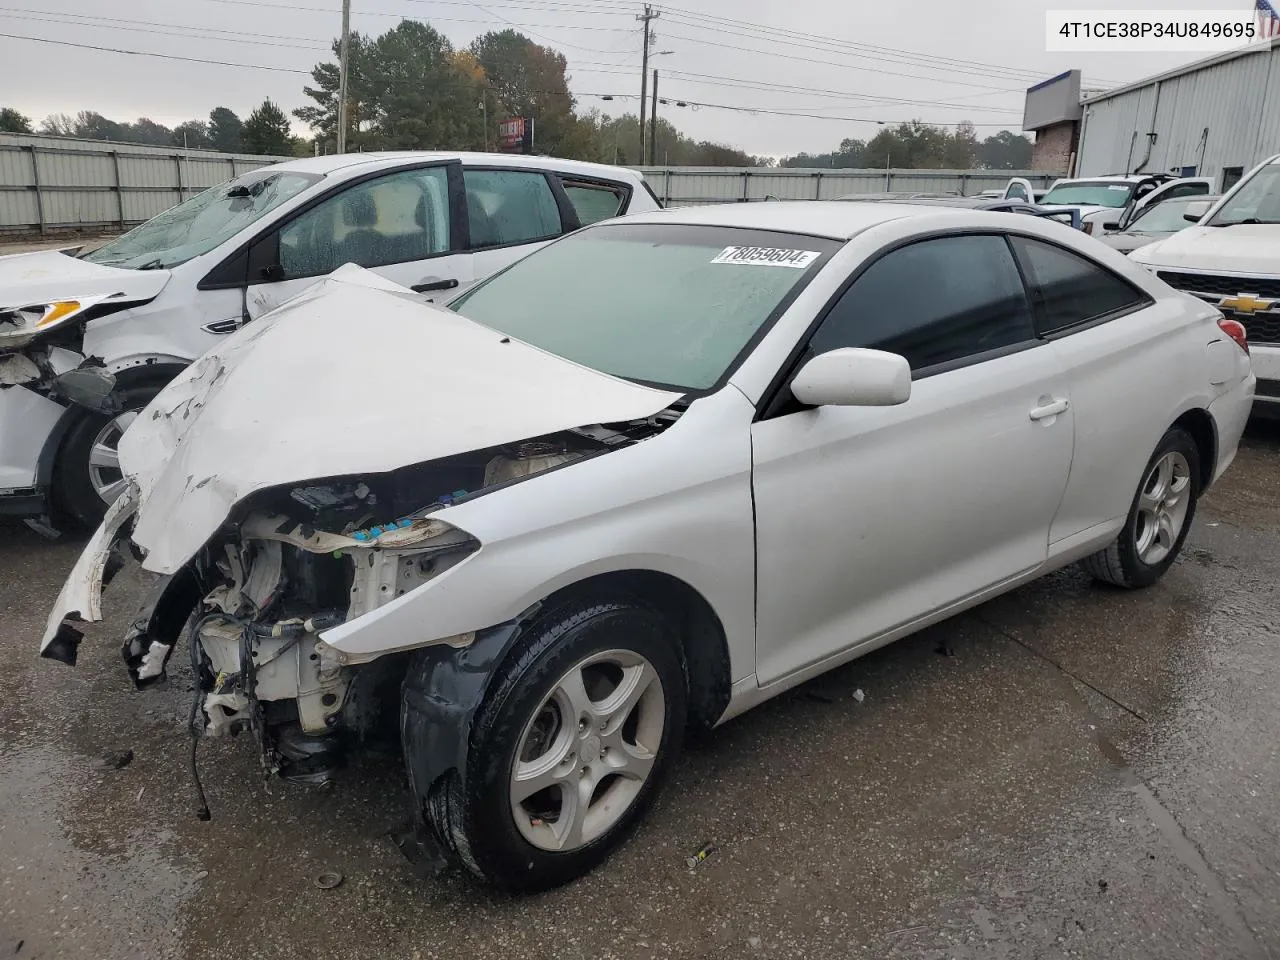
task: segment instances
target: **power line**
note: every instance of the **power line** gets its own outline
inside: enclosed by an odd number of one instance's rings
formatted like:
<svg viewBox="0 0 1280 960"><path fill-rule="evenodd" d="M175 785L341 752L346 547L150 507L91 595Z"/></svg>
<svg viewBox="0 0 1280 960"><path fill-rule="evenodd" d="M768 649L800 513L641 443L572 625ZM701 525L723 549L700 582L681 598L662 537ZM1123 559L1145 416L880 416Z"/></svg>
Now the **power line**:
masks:
<svg viewBox="0 0 1280 960"><path fill-rule="evenodd" d="M607 54L617 52L598 48L585 47L563 41L557 41L544 35L535 32L526 28L527 32L532 36L553 44L587 52ZM472 0L462 0L466 3L485 14L494 17L510 26L520 26L520 25ZM572 27L565 27L559 29L572 29Z"/></svg>
<svg viewBox="0 0 1280 960"><path fill-rule="evenodd" d="M925 77L918 74L904 73L848 63L806 57L755 48L750 48L667 32L665 35L670 38L749 53L759 56L767 56L815 64L840 67L846 69L914 79L922 79L937 83L944 81L936 77ZM1020 92L1013 88L998 87L953 79L946 81L956 85L1006 92ZM856 57L856 54L848 53L843 56Z"/></svg>
<svg viewBox="0 0 1280 960"><path fill-rule="evenodd" d="M917 122L934 127L958 126L958 121L939 121L912 119L883 120L868 118L830 116L805 111L809 109L827 109L825 108L795 108L791 110L740 106L699 101L673 96L661 98L667 102L682 103L689 107L698 108L720 109L735 112L770 115L852 123L863 123L887 126ZM579 94L583 97L600 97L612 100L629 99L637 99L636 94ZM1009 124L992 122L972 123L976 127L999 128L1008 128Z"/></svg>
<svg viewBox="0 0 1280 960"><path fill-rule="evenodd" d="M104 46L5 33L0 33L0 38L14 39L70 47L137 56L157 58L177 61L210 64L304 75L310 75L310 70L289 68L271 65L241 63L125 49Z"/></svg>
<svg viewBox="0 0 1280 960"><path fill-rule="evenodd" d="M918 105L928 105L1006 114L1012 116L1014 112L1006 108L977 106L941 101L903 98L838 91L794 85L776 84L765 81L741 80L731 77L693 73L676 70L666 70L666 75L684 78L689 83L748 88L765 91L776 90L780 92L813 94L819 96L890 102ZM702 78L691 80L686 78Z"/></svg>
<svg viewBox="0 0 1280 960"><path fill-rule="evenodd" d="M196 32L191 28L180 27L176 30L156 29L164 25L146 26L117 25L110 23L90 23L19 14L9 14L8 19L46 22L62 25L142 33L160 36L239 43L280 48L305 50L328 51L328 45L282 43L269 40L252 39L250 35L232 37L228 36L210 36Z"/></svg>
<svg viewBox="0 0 1280 960"><path fill-rule="evenodd" d="M1012 78L1043 79L1043 74L1039 71L912 51L901 48L840 39L736 19L705 14L665 4L661 7L675 17L700 20L734 29L743 30L775 36L815 41L830 46L837 46L863 51L867 50L890 54L926 65L937 63L954 65L971 69L977 67L987 72L996 71ZM1095 80L1099 83L1116 83L1119 81Z"/></svg>
<svg viewBox="0 0 1280 960"><path fill-rule="evenodd" d="M169 24L93 15L75 14L59 12L53 15L60 17L73 17L79 20L100 20L154 27L164 27L213 33L226 34L236 37L261 37L269 39L294 40L329 44L330 41L320 38L270 34L230 30L220 28L181 24ZM36 9L8 7L0 6L0 12L43 15L49 11ZM75 24L73 25L96 26L96 24Z"/></svg>

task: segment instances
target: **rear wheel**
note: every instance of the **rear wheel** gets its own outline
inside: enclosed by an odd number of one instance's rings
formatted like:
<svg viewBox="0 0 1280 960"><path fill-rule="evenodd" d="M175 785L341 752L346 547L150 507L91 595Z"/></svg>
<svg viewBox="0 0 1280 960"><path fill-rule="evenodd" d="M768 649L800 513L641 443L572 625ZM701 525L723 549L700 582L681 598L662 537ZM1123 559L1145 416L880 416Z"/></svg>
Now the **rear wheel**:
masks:
<svg viewBox="0 0 1280 960"><path fill-rule="evenodd" d="M125 389L116 393L124 408L114 416L86 412L70 429L59 452L55 473L55 495L58 506L76 522L92 528L100 523L108 506L123 492L126 482L119 463L118 442L138 414L162 388L158 384Z"/></svg>
<svg viewBox="0 0 1280 960"><path fill-rule="evenodd" d="M585 602L556 610L530 629L527 640L494 672L490 694L477 716L472 730L466 784L454 779L447 800L426 805L433 828L471 871L497 885L520 892L547 889L574 879L600 863L628 837L664 781L684 733L687 693L676 635L659 613L625 601Z"/></svg>
<svg viewBox="0 0 1280 960"><path fill-rule="evenodd" d="M1173 427L1165 434L1147 466L1124 527L1114 542L1105 549L1081 561L1082 568L1096 579L1119 586L1132 588L1148 586L1158 580L1176 560L1192 524L1200 491L1200 461L1198 449L1192 437L1181 428Z"/></svg>

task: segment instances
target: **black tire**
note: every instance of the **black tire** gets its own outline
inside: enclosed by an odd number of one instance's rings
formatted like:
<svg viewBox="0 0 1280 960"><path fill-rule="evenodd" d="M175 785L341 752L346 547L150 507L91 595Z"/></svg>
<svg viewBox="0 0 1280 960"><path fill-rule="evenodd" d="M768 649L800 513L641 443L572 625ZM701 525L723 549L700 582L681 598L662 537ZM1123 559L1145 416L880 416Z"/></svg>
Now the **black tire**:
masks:
<svg viewBox="0 0 1280 960"><path fill-rule="evenodd" d="M59 450L54 470L54 500L61 516L87 528L94 529L101 523L108 505L100 496L92 483L89 470L90 451L98 434L114 417L84 410L68 431ZM146 384L118 390L115 395L122 401L124 411L140 411L159 393L163 386L158 384Z"/></svg>
<svg viewBox="0 0 1280 960"><path fill-rule="evenodd" d="M1160 579L1176 560L1191 528L1201 490L1201 470L1199 450L1193 438L1183 429L1174 426L1164 436L1144 468L1124 526L1116 538L1107 548L1081 560L1080 567L1096 580L1124 588L1139 588L1148 586ZM1139 501L1152 470L1161 459L1171 452L1181 453L1189 467L1189 502L1186 515L1172 547L1160 562L1151 565L1142 560L1138 551Z"/></svg>
<svg viewBox="0 0 1280 960"><path fill-rule="evenodd" d="M553 610L533 624L490 679L489 693L476 716L470 738L468 767L464 787L458 777L450 777L425 809L432 828L459 863L487 882L513 892L532 892L556 887L584 874L606 859L633 831L665 781L684 736L687 710L687 685L676 634L666 620L650 608L624 600L586 600ZM639 654L653 666L660 681L664 704L662 734L652 769L624 814L605 833L571 851L547 851L529 842L516 826L510 795L510 779L522 738L535 713L574 665L596 653L618 650Z"/></svg>

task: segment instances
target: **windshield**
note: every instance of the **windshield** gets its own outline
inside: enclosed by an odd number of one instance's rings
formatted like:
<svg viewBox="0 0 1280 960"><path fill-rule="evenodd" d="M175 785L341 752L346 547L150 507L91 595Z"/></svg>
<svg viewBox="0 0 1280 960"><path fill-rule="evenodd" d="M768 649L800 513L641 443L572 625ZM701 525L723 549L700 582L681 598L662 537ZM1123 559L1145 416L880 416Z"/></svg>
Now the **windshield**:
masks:
<svg viewBox="0 0 1280 960"><path fill-rule="evenodd" d="M1084 205L1120 208L1125 207L1133 193L1135 184L1104 181L1074 181L1054 186L1039 202L1044 205Z"/></svg>
<svg viewBox="0 0 1280 960"><path fill-rule="evenodd" d="M1174 232L1193 225L1183 217L1192 204L1204 205L1206 198L1201 196L1184 199L1173 199L1160 202L1141 211L1129 225L1128 230L1135 232ZM1205 210L1208 206L1202 206L1201 211Z"/></svg>
<svg viewBox="0 0 1280 960"><path fill-rule="evenodd" d="M534 253L451 303L449 308L495 330L585 366L629 380L683 390L703 390L715 386L758 331L768 324L791 294L798 292L839 245L838 241L798 235L729 228L668 224L616 224L584 229Z"/></svg>
<svg viewBox="0 0 1280 960"><path fill-rule="evenodd" d="M1206 224L1212 226L1227 226L1238 223L1258 223L1275 224L1280 223L1280 163L1271 163L1261 168L1249 179L1240 185Z"/></svg>
<svg viewBox="0 0 1280 960"><path fill-rule="evenodd" d="M85 256L86 260L105 265L134 269L156 269L172 267L210 251L281 204L298 194L319 180L318 176L260 170L233 179L203 192L173 207Z"/></svg>

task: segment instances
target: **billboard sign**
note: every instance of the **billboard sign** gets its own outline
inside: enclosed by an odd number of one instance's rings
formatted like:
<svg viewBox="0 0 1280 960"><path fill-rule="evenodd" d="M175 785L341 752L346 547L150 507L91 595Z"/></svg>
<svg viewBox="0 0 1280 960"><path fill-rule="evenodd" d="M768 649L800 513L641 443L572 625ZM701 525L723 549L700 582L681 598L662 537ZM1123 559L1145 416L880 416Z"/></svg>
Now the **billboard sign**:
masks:
<svg viewBox="0 0 1280 960"><path fill-rule="evenodd" d="M533 150L533 142L534 122L533 118L516 118L499 122L498 148L501 152L531 154Z"/></svg>

